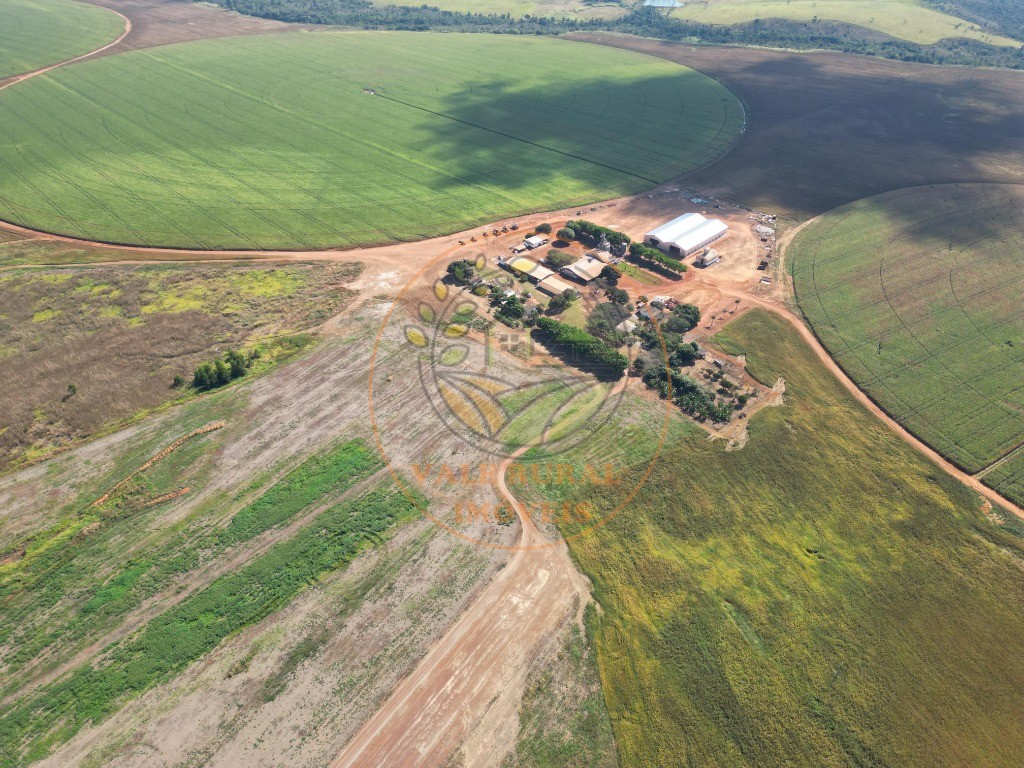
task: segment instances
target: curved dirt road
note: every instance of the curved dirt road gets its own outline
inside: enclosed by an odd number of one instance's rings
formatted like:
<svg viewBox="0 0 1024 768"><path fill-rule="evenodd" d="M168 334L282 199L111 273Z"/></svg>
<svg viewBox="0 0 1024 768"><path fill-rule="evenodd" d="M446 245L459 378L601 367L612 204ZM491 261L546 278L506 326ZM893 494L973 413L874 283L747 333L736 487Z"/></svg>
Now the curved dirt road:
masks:
<svg viewBox="0 0 1024 768"><path fill-rule="evenodd" d="M763 299L741 290L732 289L712 281L705 281L698 278L694 282L706 282L724 295L750 302L783 318L793 326L819 359L850 393L861 404L903 439L938 465L946 472L981 494L990 501L1024 519L1024 509L985 485L977 478L958 468L908 431L879 406L854 382L831 356L814 333L798 315L779 303Z"/></svg>
<svg viewBox="0 0 1024 768"><path fill-rule="evenodd" d="M504 479L508 467L529 448L528 444L502 461L496 474L496 487L503 499L514 509L521 527L520 538L511 559L449 630L349 742L341 754L331 763L332 768L356 768L441 765L463 743L465 766L493 764L492 746L487 738L472 738L475 730L478 736L516 724L520 693L535 649L548 634L555 630L567 612L581 607L589 598L589 586L571 560L564 542L549 547L526 510L509 490Z"/></svg>
<svg viewBox="0 0 1024 768"><path fill-rule="evenodd" d="M13 76L0 82L0 90L4 89L31 78L44 74L57 68L95 56L121 43L132 32L132 23L128 17L114 9L106 8L111 12L119 16L125 22L125 29L115 40L101 47L80 55L42 68L18 75Z"/></svg>

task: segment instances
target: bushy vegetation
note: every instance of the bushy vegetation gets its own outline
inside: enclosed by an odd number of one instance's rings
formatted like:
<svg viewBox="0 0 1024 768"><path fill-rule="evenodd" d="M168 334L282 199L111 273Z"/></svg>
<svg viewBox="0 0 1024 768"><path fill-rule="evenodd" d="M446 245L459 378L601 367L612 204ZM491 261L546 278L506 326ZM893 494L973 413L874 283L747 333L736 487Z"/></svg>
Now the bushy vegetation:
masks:
<svg viewBox="0 0 1024 768"><path fill-rule="evenodd" d="M193 375L193 386L200 390L208 390L223 386L236 379L243 377L248 371L252 364L252 358L238 350L229 350L224 354L223 358L201 363L197 367Z"/></svg>
<svg viewBox="0 0 1024 768"><path fill-rule="evenodd" d="M551 249L546 255L544 261L553 269L558 270L576 261L576 257L562 251Z"/></svg>
<svg viewBox="0 0 1024 768"><path fill-rule="evenodd" d="M614 347L620 347L625 341L626 334L617 331L615 327L631 316L631 311L622 304L610 301L599 303L593 307L587 318L586 329L589 333Z"/></svg>
<svg viewBox="0 0 1024 768"><path fill-rule="evenodd" d="M216 647L227 636L258 621L286 604L297 592L326 572L346 565L366 546L379 542L387 529L397 522L412 516L415 508L405 496L393 489L375 491L354 502L344 503L325 512L290 539L278 545L237 572L219 578L203 590L149 622L138 635L111 650L98 666L84 665L68 677L44 687L12 707L0 718L0 766L19 766L43 757L53 745L71 738L86 722L99 722L116 710L123 700L165 680Z"/></svg>
<svg viewBox="0 0 1024 768"><path fill-rule="evenodd" d="M592 245L598 243L603 235L611 245L617 245L629 244L632 240L626 234L582 219L569 221L567 225L575 234L576 238L588 240Z"/></svg>
<svg viewBox="0 0 1024 768"><path fill-rule="evenodd" d="M632 243L628 250L628 258L639 266L659 272L668 272L674 277L687 271L688 267L683 263L666 255L657 249L649 247L641 243Z"/></svg>
<svg viewBox="0 0 1024 768"><path fill-rule="evenodd" d="M580 298L580 294L573 290L567 290L562 293L551 298L548 304L547 310L549 314L554 315L560 314L566 310L572 303Z"/></svg>
<svg viewBox="0 0 1024 768"><path fill-rule="evenodd" d="M671 333L684 334L697 327L701 319L701 313L699 307L695 305L687 303L680 303L671 310L667 319L663 321L662 325L664 330Z"/></svg>
<svg viewBox="0 0 1024 768"><path fill-rule="evenodd" d="M490 303L494 310L495 319L511 327L518 327L521 323L525 313L525 305L522 298L518 295L500 287L493 287L490 292Z"/></svg>
<svg viewBox="0 0 1024 768"><path fill-rule="evenodd" d="M464 286L470 284L476 276L476 270L474 262L468 259L461 259L450 263L445 271L457 285Z"/></svg>
<svg viewBox="0 0 1024 768"><path fill-rule="evenodd" d="M594 373L599 379L617 379L623 375L628 365L628 359L612 347L589 333L567 324L545 317L538 317L534 331L534 337L541 341L551 351L576 366Z"/></svg>
<svg viewBox="0 0 1024 768"><path fill-rule="evenodd" d="M382 244L440 235L529 210L550 209L637 192L706 163L728 148L743 126L742 106L721 83L674 63L629 52L536 37L351 33L331 30L234 37L135 51L69 66L0 93L6 140L0 147L0 218L85 239L132 244L208 248L309 248ZM316 168L295 169L295 152L317 157ZM181 106L183 98L208 117L191 121ZM602 119L581 125L578 113L602 113ZM189 163L175 161L183 140L189 147ZM494 197L498 187L517 190L515 195ZM567 110L563 93L575 93L574 107ZM455 59L475 63L469 67L450 67ZM111 134L124 152L110 152ZM336 180L326 189L320 182L326 175ZM670 130L681 119L687 131Z"/></svg>
<svg viewBox="0 0 1024 768"><path fill-rule="evenodd" d="M665 366L654 364L643 369L642 377L645 384L658 392L663 399L670 398L684 412L701 421L710 421L720 423L728 422L732 417L734 409L730 403L718 403L714 394L691 377Z"/></svg>
<svg viewBox="0 0 1024 768"><path fill-rule="evenodd" d="M0 643L16 642L16 651L4 657L7 675L16 683L15 673L53 645L84 640L116 625L126 614L171 584L172 580L271 529L284 524L317 502L327 503L381 467L380 458L361 441L350 441L312 456L283 476L276 484L237 511L226 526L202 527L195 531L187 529L160 546L151 546L144 556L118 564L110 574L110 541L121 535L117 525L111 525L108 510L116 510L127 525L140 510L125 505L122 500L133 495L135 485L127 486L99 508L87 508L76 513L88 524L99 519L106 523L85 545L51 546L0 574L0 587L7 598L0 611ZM204 444L197 441L151 469L148 475L163 474L152 480L176 484L168 486L147 483L148 477L141 478L148 488L147 498L188 479L182 468L195 459ZM54 613L54 606L66 601L82 610Z"/></svg>
<svg viewBox="0 0 1024 768"><path fill-rule="evenodd" d="M671 765L922 766L984 765L1016 768L1024 742L1024 667L1007 662L1024 654L1023 540L985 518L977 495L932 465L853 400L786 322L756 310L729 324L715 339L731 354L747 354L750 371L766 382L786 378L785 405L757 412L745 448L730 451L684 423L673 432L634 500L610 521L568 541L573 556L593 582L598 610L593 625L604 692L624 768ZM612 487L543 490L591 503L597 515L615 509L634 488L655 448L649 430L611 425L605 440L632 447L637 468Z"/></svg>

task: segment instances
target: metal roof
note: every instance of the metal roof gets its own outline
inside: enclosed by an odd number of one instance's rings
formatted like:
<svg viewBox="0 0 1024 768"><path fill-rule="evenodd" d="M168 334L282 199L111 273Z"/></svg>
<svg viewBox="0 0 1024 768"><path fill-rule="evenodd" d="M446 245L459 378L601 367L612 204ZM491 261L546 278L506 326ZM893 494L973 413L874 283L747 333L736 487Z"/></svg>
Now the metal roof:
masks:
<svg viewBox="0 0 1024 768"><path fill-rule="evenodd" d="M511 270L525 274L536 281L540 281L555 275L553 271L524 257L518 256L507 261L506 264Z"/></svg>
<svg viewBox="0 0 1024 768"><path fill-rule="evenodd" d="M559 295L568 290L575 290L574 286L555 276L551 276L544 279L538 283L538 288L543 291L552 295Z"/></svg>
<svg viewBox="0 0 1024 768"><path fill-rule="evenodd" d="M678 217L645 234L645 239L653 237L660 242L677 245L681 250L686 251L699 247L707 241L723 234L728 230L728 226L718 219L710 220L697 213L689 213Z"/></svg>
<svg viewBox="0 0 1024 768"><path fill-rule="evenodd" d="M606 265L599 260L592 258L583 258L564 268L588 282L597 278Z"/></svg>

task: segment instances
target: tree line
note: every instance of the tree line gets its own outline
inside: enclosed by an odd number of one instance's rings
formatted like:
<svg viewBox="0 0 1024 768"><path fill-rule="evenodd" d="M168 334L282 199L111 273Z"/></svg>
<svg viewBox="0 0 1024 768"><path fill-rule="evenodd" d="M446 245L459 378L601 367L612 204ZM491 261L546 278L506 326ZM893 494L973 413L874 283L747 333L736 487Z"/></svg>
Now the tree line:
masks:
<svg viewBox="0 0 1024 768"><path fill-rule="evenodd" d="M616 19L575 19L563 17L523 16L446 11L426 4L418 7L374 5L368 0L213 0L216 4L238 13L293 23L324 24L371 30L440 31L538 35L607 31L695 44L748 45L802 50L823 49L925 63L1024 69L1024 47L1007 48L964 38L948 38L931 45L918 44L852 24L823 20L801 21L782 19L761 19L729 25L700 23L672 17L650 6L641 6ZM927 0L933 7L946 8L972 19L973 8L986 4L1008 8L1003 12L988 11L1006 33L1020 34L1021 11L1004 0Z"/></svg>

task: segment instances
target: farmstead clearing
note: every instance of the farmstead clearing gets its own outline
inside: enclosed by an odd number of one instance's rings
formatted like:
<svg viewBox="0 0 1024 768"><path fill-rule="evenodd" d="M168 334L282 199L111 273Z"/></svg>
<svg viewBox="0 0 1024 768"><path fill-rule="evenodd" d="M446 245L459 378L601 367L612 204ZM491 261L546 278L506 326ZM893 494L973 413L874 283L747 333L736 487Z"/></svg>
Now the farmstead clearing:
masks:
<svg viewBox="0 0 1024 768"><path fill-rule="evenodd" d="M1017 765L1022 746L1024 607L1021 510L917 444L852 384L790 308L785 262L793 257L800 302L806 261L834 271L818 302L842 304L843 338L856 351L877 337L863 306L881 265L904 267L911 283L936 262L975 331L949 313L914 313L935 335L989 355L966 384L989 397L968 417L1010 427L973 434L945 411L920 409L997 480L1016 471L1010 420L990 416L1020 400L1011 383L1020 309L1013 302L1017 214L997 223L988 209L1015 204L1018 187L984 182L1024 182L1019 73L909 66L846 56L696 47L601 35L610 46L508 36L316 31L161 46L63 67L2 90L1 207L41 230L207 250L125 248L0 227L0 363L13 369L0 393L8 466L0 485L0 767L117 765L590 766L736 765ZM686 212L722 220L729 229L707 266L627 250L613 270L563 272L575 300L495 264L536 232L522 259L558 270L603 247L597 232L636 239ZM918 366L944 388L943 370L907 351L921 323L885 326L885 368L868 372L909 401L920 394L900 369ZM592 384L586 353L606 364L596 399L622 396L603 420L558 382ZM436 398L422 372L434 361L440 387L459 381L464 400ZM203 384L197 372L213 362L237 381ZM950 242L990 272L949 262ZM287 254L284 250L381 242L391 245ZM590 519L534 515L536 509L586 510ZM942 181L936 196L889 189ZM629 47L695 65L695 70L614 47ZM668 330L669 365L650 365ZM274 343L300 335L272 368ZM990 300L967 302L958 278ZM185 19L184 3L152 5ZM794 225L843 205L796 234ZM424 328L442 340L435 360Z"/></svg>

